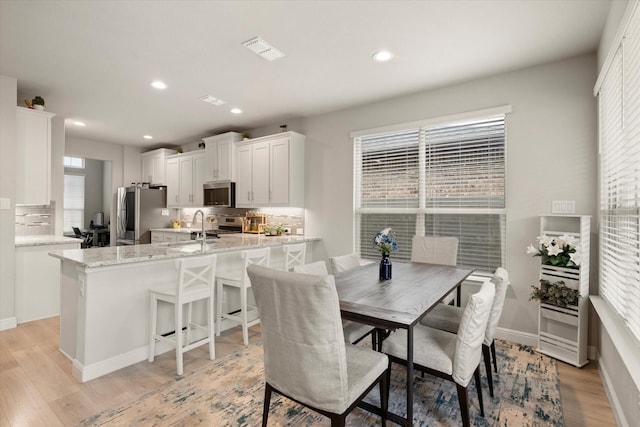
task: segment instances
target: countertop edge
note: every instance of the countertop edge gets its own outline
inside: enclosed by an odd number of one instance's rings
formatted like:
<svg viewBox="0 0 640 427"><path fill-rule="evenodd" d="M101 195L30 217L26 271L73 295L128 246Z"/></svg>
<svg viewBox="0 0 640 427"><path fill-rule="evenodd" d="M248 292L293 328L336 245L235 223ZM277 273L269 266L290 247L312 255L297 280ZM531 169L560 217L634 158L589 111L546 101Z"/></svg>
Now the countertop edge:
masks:
<svg viewBox="0 0 640 427"><path fill-rule="evenodd" d="M75 238L60 236L47 235L45 236L15 236L15 247L43 246L51 245L70 244L75 244L73 243L81 244L81 240Z"/></svg>

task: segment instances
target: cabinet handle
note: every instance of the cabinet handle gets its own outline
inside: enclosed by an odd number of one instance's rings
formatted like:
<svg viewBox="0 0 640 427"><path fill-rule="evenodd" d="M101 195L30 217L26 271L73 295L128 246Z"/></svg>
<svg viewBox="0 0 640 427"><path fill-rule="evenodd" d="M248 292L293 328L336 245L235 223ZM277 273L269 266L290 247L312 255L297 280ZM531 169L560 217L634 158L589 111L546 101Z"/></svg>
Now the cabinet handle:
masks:
<svg viewBox="0 0 640 427"><path fill-rule="evenodd" d="M252 190L251 195L251 199L253 202L254 198L254 193Z"/></svg>
<svg viewBox="0 0 640 427"><path fill-rule="evenodd" d="M272 193L270 189L269 194L269 201L273 200L272 199Z"/></svg>

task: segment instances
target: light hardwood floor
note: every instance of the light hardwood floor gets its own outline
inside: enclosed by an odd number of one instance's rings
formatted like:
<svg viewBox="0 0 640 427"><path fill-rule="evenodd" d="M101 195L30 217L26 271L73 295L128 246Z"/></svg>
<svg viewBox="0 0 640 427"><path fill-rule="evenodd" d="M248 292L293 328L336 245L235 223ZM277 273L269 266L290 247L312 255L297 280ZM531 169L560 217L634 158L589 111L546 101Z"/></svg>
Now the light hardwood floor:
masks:
<svg viewBox="0 0 640 427"><path fill-rule="evenodd" d="M86 383L80 383L71 376L71 362L58 351L59 318L53 318L21 324L16 328L0 332L0 426L70 426L96 413L134 398L175 378L175 353L171 351L159 356L152 364L144 361ZM561 395L566 426L615 426L615 422L594 362L581 369L558 362L560 375ZM220 357L242 348L241 332L236 328L216 339L216 356ZM208 358L208 346L204 345L184 354L184 370L186 374L210 362ZM255 342L259 337L259 326L251 330L250 341Z"/></svg>

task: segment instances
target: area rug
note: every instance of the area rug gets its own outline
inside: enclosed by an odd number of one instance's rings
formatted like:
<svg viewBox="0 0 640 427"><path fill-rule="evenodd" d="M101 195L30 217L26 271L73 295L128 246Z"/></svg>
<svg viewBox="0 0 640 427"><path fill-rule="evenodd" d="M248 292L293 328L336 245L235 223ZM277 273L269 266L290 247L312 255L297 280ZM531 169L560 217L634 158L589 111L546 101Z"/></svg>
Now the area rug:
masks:
<svg viewBox="0 0 640 427"><path fill-rule="evenodd" d="M84 420L81 426L260 426L264 391L263 348L254 344L249 346L177 379L120 406L106 410ZM480 417L476 393L472 381L470 392L470 410L472 426L564 426L557 370L554 360L527 347L503 341L496 340L498 374L493 375L495 394L493 399L489 397L486 376L482 377L486 417ZM414 405L414 426L460 426L461 421L455 384L427 375L422 379L418 373L415 382ZM272 397L269 426L318 426L329 425L328 419L274 393ZM393 364L389 409L400 415L405 415L405 398L406 370L401 366ZM380 418L360 409L355 409L347 418L347 426L380 426ZM366 399L375 405L378 401L377 386Z"/></svg>

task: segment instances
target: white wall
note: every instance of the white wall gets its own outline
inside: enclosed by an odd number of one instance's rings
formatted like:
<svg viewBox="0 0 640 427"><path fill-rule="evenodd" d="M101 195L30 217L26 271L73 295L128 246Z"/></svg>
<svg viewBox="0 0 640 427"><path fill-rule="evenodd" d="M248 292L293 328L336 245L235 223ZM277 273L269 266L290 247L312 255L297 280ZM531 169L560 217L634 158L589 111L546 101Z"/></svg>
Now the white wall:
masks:
<svg viewBox="0 0 640 427"><path fill-rule="evenodd" d="M17 82L15 78L0 75L0 198L9 198L11 205L9 210L0 210L0 330L14 327L16 323L14 302L15 298L14 288L15 272L15 233L16 161L17 157L16 146L16 118Z"/></svg>
<svg viewBox="0 0 640 427"><path fill-rule="evenodd" d="M549 213L553 199L575 199L577 213L596 215L596 102L592 94L596 73L596 55L591 54L482 79L310 118L300 122L289 123L289 129L306 134L306 206L305 233L322 236L326 256L345 254L353 251L353 190L353 149L349 133L353 131L476 110L508 104L514 108L507 118L507 266L511 275L512 286L508 293L500 326L529 334L537 334L537 304L528 301L532 285L537 283L539 260L526 255L525 248L539 233L538 213ZM259 136L263 130L252 131L252 136Z"/></svg>

